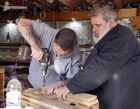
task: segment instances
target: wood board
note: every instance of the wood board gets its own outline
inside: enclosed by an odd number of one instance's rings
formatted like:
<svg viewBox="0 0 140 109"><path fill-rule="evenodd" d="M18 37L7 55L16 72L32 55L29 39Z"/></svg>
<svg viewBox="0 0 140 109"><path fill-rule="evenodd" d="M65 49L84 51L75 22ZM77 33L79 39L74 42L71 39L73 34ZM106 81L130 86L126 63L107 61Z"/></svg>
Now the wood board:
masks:
<svg viewBox="0 0 140 109"><path fill-rule="evenodd" d="M28 92L26 92L24 93L21 98L22 98L22 104L27 105L32 106L36 109L45 109L43 108L50 109L57 109L55 108L60 109L97 109L99 108L98 103L97 97L95 95L91 95L83 93L79 94L68 94L66 101L61 100L54 96L48 96L44 94L41 93L41 90L32 90Z"/></svg>

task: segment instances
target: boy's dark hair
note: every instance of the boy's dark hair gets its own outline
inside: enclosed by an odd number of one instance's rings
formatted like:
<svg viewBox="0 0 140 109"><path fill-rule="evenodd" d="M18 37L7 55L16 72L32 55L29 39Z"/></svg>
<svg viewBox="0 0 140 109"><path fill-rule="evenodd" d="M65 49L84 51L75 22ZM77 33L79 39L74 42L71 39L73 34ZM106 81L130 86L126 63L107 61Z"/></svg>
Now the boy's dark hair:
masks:
<svg viewBox="0 0 140 109"><path fill-rule="evenodd" d="M72 30L68 28L62 28L56 35L54 42L60 46L64 51L68 51L66 50L72 51L74 47L74 46L77 42L77 38L76 33Z"/></svg>

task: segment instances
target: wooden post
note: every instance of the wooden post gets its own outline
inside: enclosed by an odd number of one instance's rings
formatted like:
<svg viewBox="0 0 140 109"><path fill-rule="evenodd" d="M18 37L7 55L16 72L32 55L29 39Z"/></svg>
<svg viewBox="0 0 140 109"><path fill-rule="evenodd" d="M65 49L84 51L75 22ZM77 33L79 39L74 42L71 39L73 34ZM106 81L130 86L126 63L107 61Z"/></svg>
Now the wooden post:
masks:
<svg viewBox="0 0 140 109"><path fill-rule="evenodd" d="M122 8L122 0L114 0L114 2L115 8L119 9Z"/></svg>
<svg viewBox="0 0 140 109"><path fill-rule="evenodd" d="M4 98L4 89L3 91L4 87L4 68L0 68L0 98Z"/></svg>

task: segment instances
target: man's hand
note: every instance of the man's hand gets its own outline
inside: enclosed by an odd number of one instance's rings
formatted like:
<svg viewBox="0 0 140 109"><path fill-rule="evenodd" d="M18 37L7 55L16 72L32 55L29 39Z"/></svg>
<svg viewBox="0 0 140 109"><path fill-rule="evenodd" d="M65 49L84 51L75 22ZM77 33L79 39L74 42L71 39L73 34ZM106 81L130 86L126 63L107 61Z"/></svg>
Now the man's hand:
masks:
<svg viewBox="0 0 140 109"><path fill-rule="evenodd" d="M32 35L32 29L31 20L27 19L20 19L17 25L19 32L21 32L22 35L27 42L29 42L30 45L30 39L32 39L31 33Z"/></svg>
<svg viewBox="0 0 140 109"><path fill-rule="evenodd" d="M31 52L32 50L31 56L38 60L42 60L40 59L42 58L44 53L42 49L38 48L39 49L36 49L32 47L31 48Z"/></svg>
<svg viewBox="0 0 140 109"><path fill-rule="evenodd" d="M67 96L68 93L70 93L70 90L65 86L61 87L60 87L54 90L54 92L58 98L65 100Z"/></svg>
<svg viewBox="0 0 140 109"><path fill-rule="evenodd" d="M59 88L64 86L66 84L62 81L58 81L58 82L52 84L48 86L47 87L46 91L44 92L48 93L46 94L52 96L54 93L55 89Z"/></svg>

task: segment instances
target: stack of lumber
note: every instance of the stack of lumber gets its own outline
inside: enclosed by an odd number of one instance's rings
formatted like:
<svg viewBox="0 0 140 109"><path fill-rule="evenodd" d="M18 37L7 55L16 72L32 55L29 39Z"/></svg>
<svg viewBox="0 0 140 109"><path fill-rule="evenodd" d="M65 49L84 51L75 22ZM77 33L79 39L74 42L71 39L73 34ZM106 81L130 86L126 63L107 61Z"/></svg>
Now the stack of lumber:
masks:
<svg viewBox="0 0 140 109"><path fill-rule="evenodd" d="M43 93L42 93L41 89L35 90L36 89L32 89L32 90L24 92L21 97L21 101L23 106L25 107L26 106L32 106L33 108L34 109L99 109L98 101L96 96L94 95L87 94L83 93L79 94L71 94L71 93L67 95L67 99L65 101L57 98L56 96L48 96Z"/></svg>

